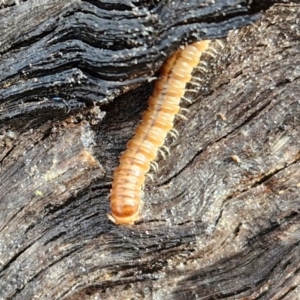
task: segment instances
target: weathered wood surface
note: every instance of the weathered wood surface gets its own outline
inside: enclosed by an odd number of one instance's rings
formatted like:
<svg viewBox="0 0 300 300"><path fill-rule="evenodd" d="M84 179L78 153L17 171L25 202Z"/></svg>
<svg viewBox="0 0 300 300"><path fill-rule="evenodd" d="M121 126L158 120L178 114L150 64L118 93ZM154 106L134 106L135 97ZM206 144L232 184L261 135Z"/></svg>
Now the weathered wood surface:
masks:
<svg viewBox="0 0 300 300"><path fill-rule="evenodd" d="M0 124L4 123L16 127L31 128L42 120L60 117L67 111L75 112L80 111L96 102L101 105L141 83L146 81L161 64L166 57L185 42L223 36L231 29L248 23L257 18L257 12L262 8L268 7L273 1L254 1L250 5L241 0L235 1L234 5L228 1L218 1L214 4L207 0L171 1L147 1L124 0L116 1L44 0L40 1L27 1L18 6L5 8L0 11L1 24L0 29L1 42L0 46L1 62L0 85ZM67 110L63 101L55 101L57 98L68 102ZM11 5L11 1L2 1L4 5Z"/></svg>
<svg viewBox="0 0 300 300"><path fill-rule="evenodd" d="M117 227L106 219L110 177L118 162L118 156L131 136L151 91L151 82L137 86L157 69L163 59L163 51L168 55L185 39L193 39L193 32L200 37L221 37L231 28L250 21L257 6L254 0L252 10L242 18L240 11L213 23L204 30L207 17L200 6L195 11L200 20L194 20L185 9L175 17L167 3L157 4L160 12L167 15L149 38L149 49L139 50L135 61L125 57L123 50L130 47L132 36L116 31L105 34L100 30L105 10L98 2L64 1L28 1L0 11L1 29L0 130L0 299L299 299L300 186L299 156L300 118L299 86L300 68L300 5L275 5L255 24L229 33L222 51L217 43L212 44L220 51L215 58L204 55L210 72L196 74L202 81L199 93L189 95L193 102L189 107L188 120L175 122L180 138L166 141L172 153L166 160L159 159L160 171L146 184L141 222L131 227ZM13 22L8 13L24 25L18 25L19 35L10 35ZM153 19L131 17L130 21L144 20L149 27ZM106 54L113 49L117 52L116 62ZM134 1L124 1L121 11L126 10ZM188 27L182 20L176 24L180 15L193 25ZM79 30L90 27L90 31Z"/></svg>

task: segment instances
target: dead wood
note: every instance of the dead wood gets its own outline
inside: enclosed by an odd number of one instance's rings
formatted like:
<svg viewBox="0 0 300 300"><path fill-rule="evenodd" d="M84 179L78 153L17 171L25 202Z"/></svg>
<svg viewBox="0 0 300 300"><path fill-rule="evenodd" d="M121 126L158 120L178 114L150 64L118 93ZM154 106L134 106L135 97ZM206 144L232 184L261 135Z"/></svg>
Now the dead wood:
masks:
<svg viewBox="0 0 300 300"><path fill-rule="evenodd" d="M299 242L300 238L299 211L300 173L299 169L300 105L299 101L300 49L300 4L275 4L255 23L231 32L223 41L225 48L213 41L213 47L219 52L214 56L204 55L209 72L194 74L203 81L198 93L189 94L192 105L182 105L190 110L187 121L178 119L175 126L181 136L176 140L166 140L172 154L166 160L158 159L160 168L153 181L147 181L144 198L145 203L139 224L129 227L114 226L105 216L109 209L108 197L112 172L146 105L152 86L146 79L154 74L165 57L186 40L222 37L233 27L244 25L257 18L256 12L272 3L265 1L253 1L250 6L231 6L225 1L221 2L224 14L220 14L216 5L205 7L197 1L179 1L176 9L168 2L154 1L150 4L127 1L73 1L26 1L17 6L11 1L2 1L0 61L0 216L0 299L253 299L299 299ZM128 29L148 30L145 36L122 30L129 21ZM194 5L193 10L186 3Z"/></svg>

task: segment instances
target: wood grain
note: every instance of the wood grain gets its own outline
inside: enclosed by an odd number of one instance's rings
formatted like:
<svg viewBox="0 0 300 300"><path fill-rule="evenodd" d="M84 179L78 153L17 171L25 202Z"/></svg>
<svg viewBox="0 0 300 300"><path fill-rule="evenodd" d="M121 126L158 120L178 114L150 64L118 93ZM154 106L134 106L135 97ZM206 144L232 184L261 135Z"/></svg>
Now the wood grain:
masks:
<svg viewBox="0 0 300 300"><path fill-rule="evenodd" d="M92 39L92 32L76 31L76 22L82 21L86 11L93 20L109 9L93 1L54 1L44 8L24 9L43 1L26 1L17 6L2 6L0 19L10 21L8 11L15 17L23 11L20 33L13 35L1 25L1 60L0 188L0 299L173 299L299 299L299 241L300 237L299 198L300 180L299 165L300 107L299 103L300 47L300 5L291 3L274 5L254 24L230 32L224 40L225 48L213 57L205 57L209 72L194 74L204 80L198 94L191 94L192 104L186 106L190 110L187 121L177 120L175 127L181 135L178 139L166 141L172 155L159 163L160 168L153 181L146 181L142 219L135 227L117 227L105 218L109 208L108 196L112 173L118 162L118 157L140 119L153 85L148 82L117 87L122 78L143 80L158 68L161 54L149 56L141 51L135 69L133 61L121 67L102 60L105 51L90 52L81 39L85 35ZM168 55L180 44L179 40L173 43L166 39L167 29L156 41ZM148 9L169 12L170 28L176 28L169 2L159 5L155 2ZM67 78L79 70L87 77L81 83L67 84ZM31 97L43 94L50 99L51 106L45 106ZM26 26L38 20L29 17L29 12L38 14L45 22L35 24L30 31ZM120 96L101 102L107 95L101 92L107 88ZM52 85L55 77L63 83L56 92ZM135 1L123 0L122 10ZM63 55L50 60L51 54L62 51ZM189 26L182 21L177 24L183 31ZM119 40L111 32L109 36L118 46ZM224 25L220 20L214 24L216 30ZM193 18L187 17L188 23L199 24ZM42 47L42 42L52 40L47 47ZM62 97L68 105L61 101L50 97ZM78 101L80 95L90 103ZM68 44L72 37L82 37ZM25 78L20 71L24 69L28 73ZM187 38L194 36L191 31L186 33ZM91 105L98 99L99 105ZM147 67L147 62L156 61ZM109 77L104 75L106 67Z"/></svg>

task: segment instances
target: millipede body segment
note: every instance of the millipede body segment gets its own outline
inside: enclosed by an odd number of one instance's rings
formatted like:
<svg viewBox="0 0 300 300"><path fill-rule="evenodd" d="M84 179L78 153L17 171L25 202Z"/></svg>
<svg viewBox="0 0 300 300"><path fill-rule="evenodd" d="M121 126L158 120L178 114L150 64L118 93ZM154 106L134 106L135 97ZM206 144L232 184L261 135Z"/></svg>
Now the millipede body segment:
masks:
<svg viewBox="0 0 300 300"><path fill-rule="evenodd" d="M128 141L126 148L120 158L120 163L114 172L112 187L110 194L110 200L111 214L108 215L109 219L116 224L133 224L138 219L142 203L141 198L142 190L145 180L145 175L149 171L151 162L156 159L159 148L163 145L167 135L173 127L175 117L180 109L180 100L184 96L187 83L191 82L193 69L198 66L201 56L208 48L210 40L204 40L187 46L183 49L177 50L164 64L161 69L160 78L156 81L153 94L149 98L147 110L143 114L141 123L138 126L132 139Z"/></svg>

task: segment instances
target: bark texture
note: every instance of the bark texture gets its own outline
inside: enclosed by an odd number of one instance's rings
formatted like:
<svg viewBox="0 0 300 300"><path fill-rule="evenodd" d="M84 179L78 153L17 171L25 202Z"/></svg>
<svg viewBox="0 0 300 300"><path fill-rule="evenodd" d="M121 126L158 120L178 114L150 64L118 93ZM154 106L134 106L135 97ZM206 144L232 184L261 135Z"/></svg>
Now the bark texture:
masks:
<svg viewBox="0 0 300 300"><path fill-rule="evenodd" d="M300 83L300 3L275 4L258 18L257 12L270 6L274 1L122 1L44 1L0 1L0 299L81 299L299 299L300 289L299 267L300 263L300 167ZM145 185L144 205L138 225L127 227L115 226L106 217L109 207L108 197L112 172L145 107L153 85L146 80L155 73L165 57L186 41L208 38L223 38L224 49L216 41L211 44L217 53L203 57L208 69L194 74L200 87L190 84L199 92L187 94L193 104L182 106L189 109L186 121L178 119L175 126L181 136L176 140L168 139L166 143L170 150L169 158L157 160L161 169ZM240 29L229 30L249 23L253 23Z"/></svg>

